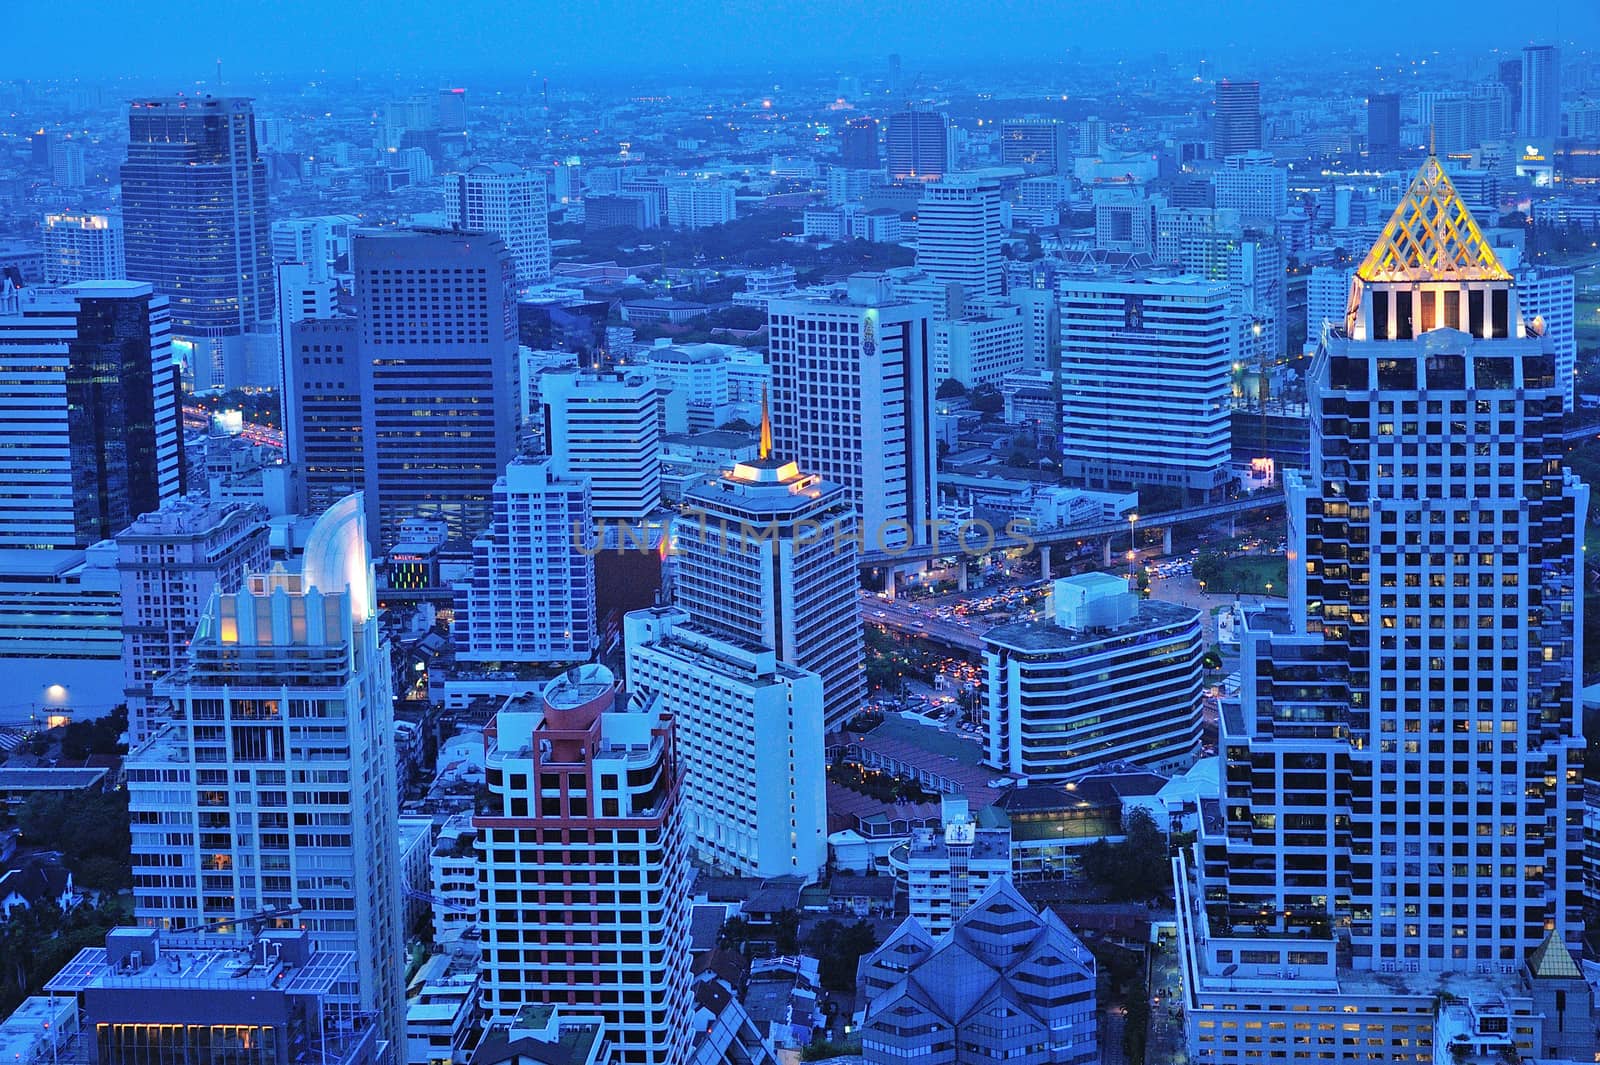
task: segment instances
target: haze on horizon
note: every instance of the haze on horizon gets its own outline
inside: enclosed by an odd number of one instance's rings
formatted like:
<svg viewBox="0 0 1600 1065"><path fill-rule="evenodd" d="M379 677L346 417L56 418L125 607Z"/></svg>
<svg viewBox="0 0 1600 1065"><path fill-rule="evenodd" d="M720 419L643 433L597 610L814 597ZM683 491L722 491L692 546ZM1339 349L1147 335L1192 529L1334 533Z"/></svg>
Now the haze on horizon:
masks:
<svg viewBox="0 0 1600 1065"><path fill-rule="evenodd" d="M998 0L988 3L936 0L898 7L871 0L785 0L759 5L696 0L649 4L624 0L511 4L498 0L291 0L201 4L186 0L67 0L56 4L23 4L9 10L7 32L0 36L0 77L39 79L169 78L180 84L212 76L218 59L241 78L314 73L410 72L442 75L556 73L615 75L639 72L831 69L881 63L891 52L903 55L907 70L981 62L1050 63L1074 54L1138 54L1165 49L1186 56L1208 51L1230 57L1288 55L1320 50L1415 56L1438 50L1514 48L1526 43L1600 44L1600 5L1589 0L1536 0L1517 8L1535 15L1515 25L1500 2L1465 0L1443 6L1451 17L1430 19L1425 41L1417 38L1417 18L1398 18L1390 0L1348 0L1303 6L1274 0L1114 0Z"/></svg>

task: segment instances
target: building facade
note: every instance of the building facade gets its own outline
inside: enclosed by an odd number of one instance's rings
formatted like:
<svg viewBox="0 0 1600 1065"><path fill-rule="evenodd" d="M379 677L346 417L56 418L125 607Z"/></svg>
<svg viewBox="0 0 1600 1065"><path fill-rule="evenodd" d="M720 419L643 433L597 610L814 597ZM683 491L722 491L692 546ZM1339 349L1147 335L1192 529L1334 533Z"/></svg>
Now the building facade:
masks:
<svg viewBox="0 0 1600 1065"><path fill-rule="evenodd" d="M686 493L684 517L674 524L674 603L688 612L694 626L727 639L755 642L776 652L778 661L821 677L824 726L835 729L860 709L865 696L863 635L857 599L857 523L845 491L817 475L802 473L797 462L772 458L771 428L764 418L761 448L757 460L737 463L717 479Z"/></svg>
<svg viewBox="0 0 1600 1065"><path fill-rule="evenodd" d="M619 1065L673 1065L688 1058L690 985L688 942L689 869L672 720L655 699L624 705L611 671L595 664L573 670L550 682L538 697L509 700L485 733L488 809L473 818L480 842L481 1005L489 1019L509 1020L530 1004L570 1006L603 1016Z"/></svg>
<svg viewBox="0 0 1600 1065"><path fill-rule="evenodd" d="M128 156L120 171L127 277L149 283L171 302L172 332L181 339L197 390L224 387L249 361L251 344L270 343L274 301L266 164L257 146L252 101L242 97L136 99L130 104Z"/></svg>
<svg viewBox="0 0 1600 1065"><path fill-rule="evenodd" d="M1123 578L1102 573L1055 580L1052 590L1054 618L1043 622L1024 621L999 626L984 634L982 727L987 763L1034 779L1065 780L1107 762L1126 761L1166 770L1187 767L1197 755L1201 733L1201 690L1205 644L1200 612L1176 604L1137 598Z"/></svg>
<svg viewBox="0 0 1600 1065"><path fill-rule="evenodd" d="M306 929L317 948L355 953L361 1009L374 1012L395 1047L403 1040L403 942L396 773L389 646L380 630L361 497L348 496L319 518L309 534L299 572L279 568L249 575L242 586L215 596L191 643L187 664L158 683L155 694L170 701L172 721L131 753L125 763L133 832L134 917L141 926L172 931L269 912L294 910L266 923Z"/></svg>
<svg viewBox="0 0 1600 1065"><path fill-rule="evenodd" d="M1063 476L1093 488L1142 483L1174 487L1199 496L1217 491L1229 480L1232 374L1241 350L1241 323L1227 285L1190 275L1117 280L1061 279L1058 290L1061 330L1060 373Z"/></svg>
<svg viewBox="0 0 1600 1065"><path fill-rule="evenodd" d="M1323 1013L1353 1013L1391 1061L1433 1061L1446 1032L1438 995L1481 1005L1514 990L1518 972L1549 936L1575 950L1582 936L1582 750L1576 657L1582 622L1581 548L1589 491L1566 468L1559 433L1562 405L1552 346L1522 315L1512 275L1499 263L1436 158L1429 157L1356 275L1345 321L1321 348L1311 370L1312 456L1308 471L1288 476L1290 587L1287 605L1248 615L1242 628L1240 696L1221 707L1222 794L1208 799L1195 852L1175 863L1190 1056L1220 1063L1246 1062L1316 1040L1335 1061L1368 1060Z"/></svg>
<svg viewBox="0 0 1600 1065"><path fill-rule="evenodd" d="M189 644L214 592L240 588L247 574L266 571L268 560L268 538L264 512L258 508L209 501L199 497L178 497L143 515L115 535L122 596L123 664L130 747L139 745L154 731L167 706L166 701L155 698L155 685L164 675L185 665Z"/></svg>
<svg viewBox="0 0 1600 1065"><path fill-rule="evenodd" d="M966 175L951 175L925 185L917 214L917 267L940 282L961 284L964 296L971 299L1000 297L1004 287L1004 261L1001 254L1002 231L1000 183L995 179Z"/></svg>
<svg viewBox="0 0 1600 1065"><path fill-rule="evenodd" d="M43 281L47 284L63 285L95 280L122 280L127 278L121 216L106 214L72 214L52 213L46 215L41 233L44 255Z"/></svg>
<svg viewBox="0 0 1600 1065"><path fill-rule="evenodd" d="M97 280L53 290L0 292L0 432L7 443L0 456L0 477L9 487L0 503L0 548L87 547L124 529L138 517L181 493L185 477L178 372L173 358L168 301L143 282Z"/></svg>
<svg viewBox="0 0 1600 1065"><path fill-rule="evenodd" d="M549 457L515 459L496 482L494 492L494 521L474 542L471 578L455 587L454 639L457 659L470 661L575 663L589 660L598 645L595 617L594 557L589 547L593 524L587 483L583 479L558 476Z"/></svg>
<svg viewBox="0 0 1600 1065"><path fill-rule="evenodd" d="M517 328L514 261L501 238L491 235L429 230L362 231L351 239L359 324L358 345L364 485L370 527L383 549L391 545L402 522L413 517L444 520L451 540L464 545L490 522L493 485L515 452Z"/></svg>
<svg viewBox="0 0 1600 1065"><path fill-rule="evenodd" d="M542 373L539 383L546 447L558 477L587 479L594 519L640 521L659 507L661 498L660 403L656 381L648 374L637 371L589 371L556 369Z"/></svg>
<svg viewBox="0 0 1600 1065"><path fill-rule="evenodd" d="M808 299L775 299L769 303L769 360L772 376L772 421L776 451L792 458L801 468L845 489L857 513L862 542L868 552L930 541L930 524L937 515L936 446L932 423L934 389L931 343L932 306L895 299L887 276L864 274L853 276L844 290Z"/></svg>
<svg viewBox="0 0 1600 1065"><path fill-rule="evenodd" d="M738 876L816 878L827 862L823 697L821 677L783 663L770 647L701 631L680 606L628 613L624 621L628 690L658 696L676 723L686 831L701 860Z"/></svg>
<svg viewBox="0 0 1600 1065"><path fill-rule="evenodd" d="M548 281L550 275L550 243L548 229L548 204L545 173L504 163L483 163L453 175L447 187L446 212L451 225L465 231L490 233L501 238L515 262L517 285L522 286Z"/></svg>

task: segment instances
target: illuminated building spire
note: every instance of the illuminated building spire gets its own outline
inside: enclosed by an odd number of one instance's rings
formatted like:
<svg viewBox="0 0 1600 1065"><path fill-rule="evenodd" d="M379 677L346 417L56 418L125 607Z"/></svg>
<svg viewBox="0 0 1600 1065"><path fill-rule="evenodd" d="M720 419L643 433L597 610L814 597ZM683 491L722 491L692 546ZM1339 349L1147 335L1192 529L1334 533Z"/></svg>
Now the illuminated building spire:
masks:
<svg viewBox="0 0 1600 1065"><path fill-rule="evenodd" d="M763 461L770 459L773 449L773 437L769 406L768 386L763 385L760 430L758 449L758 460Z"/></svg>
<svg viewBox="0 0 1600 1065"><path fill-rule="evenodd" d="M1430 146L1430 153L1382 232L1358 270L1358 277L1367 282L1450 280L1510 280L1511 276L1499 261Z"/></svg>

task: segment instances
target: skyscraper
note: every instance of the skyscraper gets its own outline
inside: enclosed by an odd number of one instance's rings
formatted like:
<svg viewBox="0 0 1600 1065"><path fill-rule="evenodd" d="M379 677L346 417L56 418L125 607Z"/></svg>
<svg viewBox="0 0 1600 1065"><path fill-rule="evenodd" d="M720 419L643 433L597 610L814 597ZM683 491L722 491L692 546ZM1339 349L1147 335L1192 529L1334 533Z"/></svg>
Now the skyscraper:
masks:
<svg viewBox="0 0 1600 1065"><path fill-rule="evenodd" d="M353 318L307 319L282 323L286 338L282 402L287 460L294 468L302 513L320 513L351 492L360 491L365 481L362 375L359 360L359 322Z"/></svg>
<svg viewBox="0 0 1600 1065"><path fill-rule="evenodd" d="M815 474L803 473L796 461L774 457L770 424L763 418L759 458L737 464L719 478L686 494L684 517L674 525L674 598L698 628L724 638L756 642L777 652L778 660L821 676L825 725L836 728L859 710L865 695L863 636L857 599L856 545L859 527L846 491Z"/></svg>
<svg viewBox="0 0 1600 1065"><path fill-rule="evenodd" d="M1075 139L1072 125L1056 119L1034 118L1019 118L1002 120L1000 137L1002 165L1023 166L1033 173L1060 174L1069 172L1072 164Z"/></svg>
<svg viewBox="0 0 1600 1065"><path fill-rule="evenodd" d="M936 449L932 423L934 390L931 342L932 305L896 300L886 274L857 274L831 295L797 299L775 299L769 302L769 355L773 384L771 413L776 453L792 459L800 469L843 487L855 510L863 544L870 551L928 542L937 512Z"/></svg>
<svg viewBox="0 0 1600 1065"><path fill-rule="evenodd" d="M876 118L865 116L847 120L841 132L840 163L845 168L874 170L880 167L880 157L878 140L879 124Z"/></svg>
<svg viewBox="0 0 1600 1065"><path fill-rule="evenodd" d="M180 341L197 389L220 388L241 376L255 346L272 343L270 326L275 309L265 165L256 145L252 101L244 98L175 98L136 100L130 105L128 158L121 169L127 276L150 283L171 301L172 333Z"/></svg>
<svg viewBox="0 0 1600 1065"><path fill-rule="evenodd" d="M119 216L104 214L52 214L45 215L42 233L44 268L43 278L46 283L59 285L94 280L121 280L126 278L122 224Z"/></svg>
<svg viewBox="0 0 1600 1065"><path fill-rule="evenodd" d="M518 286L544 282L550 278L550 250L546 177L542 171L528 170L506 163L483 163L451 176L446 199L447 214L451 225L465 231L489 233L500 237L514 258Z"/></svg>
<svg viewBox="0 0 1600 1065"><path fill-rule="evenodd" d="M917 266L939 281L961 284L966 299L1003 296L1004 262L1001 252L1002 230L999 180L971 175L953 175L925 185L917 216Z"/></svg>
<svg viewBox="0 0 1600 1065"><path fill-rule="evenodd" d="M0 548L84 547L111 536L181 492L185 476L178 374L172 355L167 301L148 284L129 281L91 281L35 295L26 290L0 294L0 440L0 478L8 487L0 501Z"/></svg>
<svg viewBox="0 0 1600 1065"><path fill-rule="evenodd" d="M1551 345L1521 314L1516 290L1435 158L1429 157L1356 274L1342 330L1327 338L1311 369L1312 462L1287 476L1290 571L1288 604L1247 615L1242 627L1240 696L1221 707L1222 795L1200 831L1194 862L1177 861L1178 921L1189 989L1184 1006L1192 1057L1228 1064L1299 1052L1299 1021L1359 1013L1362 1037L1395 1060L1429 1060L1447 1037L1433 1017L1446 989L1480 1005L1516 986L1525 961L1579 947L1582 934L1582 752L1577 689L1587 488L1564 467L1560 392ZM1526 1055L1540 1058L1534 1023Z"/></svg>
<svg viewBox="0 0 1600 1065"><path fill-rule="evenodd" d="M401 889L398 868L397 792L389 645L380 630L361 498L349 495L316 520L298 569L251 574L241 587L215 596L190 646L187 664L157 686L173 704L173 721L130 754L125 764L133 823L134 915L141 925L174 929L298 906L289 925L306 928L319 949L356 952L361 1007L377 1012L389 1040L403 1040Z"/></svg>
<svg viewBox="0 0 1600 1065"><path fill-rule="evenodd" d="M594 560L589 548L592 524L588 483L584 479L558 475L549 456L512 460L494 486L494 520L472 544L473 561L469 579L455 587L454 641L458 660L571 663L588 661L597 646Z"/></svg>
<svg viewBox="0 0 1600 1065"><path fill-rule="evenodd" d="M797 876L811 880L823 869L828 855L822 682L815 673L785 664L771 647L736 637L712 635L694 624L688 612L677 606L630 612L624 621L629 691L658 695L675 722L687 833L701 860L737 875L754 877Z"/></svg>
<svg viewBox="0 0 1600 1065"><path fill-rule="evenodd" d="M574 369L548 371L539 377L546 446L558 476L588 480L595 520L641 520L661 505L661 466L659 398L654 378L636 371L591 372Z"/></svg>
<svg viewBox="0 0 1600 1065"><path fill-rule="evenodd" d="M385 547L392 543L403 519L422 517L444 520L452 540L464 545L490 522L493 484L515 452L517 319L514 295L515 266L502 240L492 235L430 230L363 231L351 239L359 324L359 361L364 482L369 525Z"/></svg>
<svg viewBox="0 0 1600 1065"><path fill-rule="evenodd" d="M914 106L888 116L885 132L885 159L890 177L899 180L924 180L938 177L948 170L949 134L948 115L938 111Z"/></svg>
<svg viewBox="0 0 1600 1065"><path fill-rule="evenodd" d="M1060 280L1062 469L1064 476L1092 487L1137 484L1162 485L1202 496L1221 489L1230 479L1232 367L1241 354L1241 319L1228 286L1193 275Z"/></svg>
<svg viewBox="0 0 1600 1065"><path fill-rule="evenodd" d="M1224 79L1216 83L1216 93L1213 143L1215 156L1222 158L1262 148L1262 127L1260 103L1260 83L1256 81L1232 81Z"/></svg>
<svg viewBox="0 0 1600 1065"><path fill-rule="evenodd" d="M1510 114L1513 123L1519 125L1522 111L1522 86L1523 62L1519 57L1500 61L1498 65L1498 81L1506 88Z"/></svg>
<svg viewBox="0 0 1600 1065"><path fill-rule="evenodd" d="M1559 50L1553 45L1532 45L1524 48L1522 63L1520 136L1546 151L1561 134Z"/></svg>
<svg viewBox="0 0 1600 1065"><path fill-rule="evenodd" d="M122 594L123 665L130 745L138 746L156 729L168 703L155 697L154 686L160 678L186 664L189 645L215 591L229 592L240 587L249 573L265 572L268 562L268 537L264 510L232 503L213 502L200 497L179 497L140 517L115 536Z"/></svg>
<svg viewBox="0 0 1600 1065"><path fill-rule="evenodd" d="M1397 151L1400 145L1400 99L1398 93L1375 93L1368 96L1367 104L1367 146L1370 154L1381 155Z"/></svg>
<svg viewBox="0 0 1600 1065"><path fill-rule="evenodd" d="M1216 209L1238 211L1242 224L1271 229L1288 208L1288 173L1268 152L1250 151L1229 156L1213 175Z"/></svg>
<svg viewBox="0 0 1600 1065"><path fill-rule="evenodd" d="M492 1019L510 1019L526 1006L550 1002L602 1015L620 1065L674 1065L687 1060L690 1036L689 857L684 831L672 718L654 697L626 703L609 669L593 664L569 671L549 683L538 696L508 700L485 732L488 799L474 818L482 857L479 868L482 1009Z"/></svg>

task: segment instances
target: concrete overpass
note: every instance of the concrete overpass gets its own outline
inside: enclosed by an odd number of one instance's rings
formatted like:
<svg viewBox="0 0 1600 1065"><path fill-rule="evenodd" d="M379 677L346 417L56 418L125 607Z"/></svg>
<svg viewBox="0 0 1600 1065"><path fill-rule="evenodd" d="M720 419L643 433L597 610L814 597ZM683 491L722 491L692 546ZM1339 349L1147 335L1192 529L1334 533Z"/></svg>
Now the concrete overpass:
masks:
<svg viewBox="0 0 1600 1065"><path fill-rule="evenodd" d="M867 550L858 558L863 568L890 567L890 577L885 589L892 588L892 573L899 568L963 554L983 555L1012 550L1039 551L1042 577L1049 579L1053 548L1092 539L1102 539L1103 565L1111 566L1114 540L1120 535L1132 535L1132 529L1162 530L1164 553L1172 553L1172 529L1179 525L1227 518L1231 522L1242 514L1281 507L1285 498L1280 488L1259 490L1247 496L1151 514L1139 514L1135 522L1124 518L1030 532L1026 538L1009 536L1004 529L994 529L985 524L959 535L956 529L943 530L936 545L916 545L897 551ZM965 567L959 569L963 589L965 585Z"/></svg>

